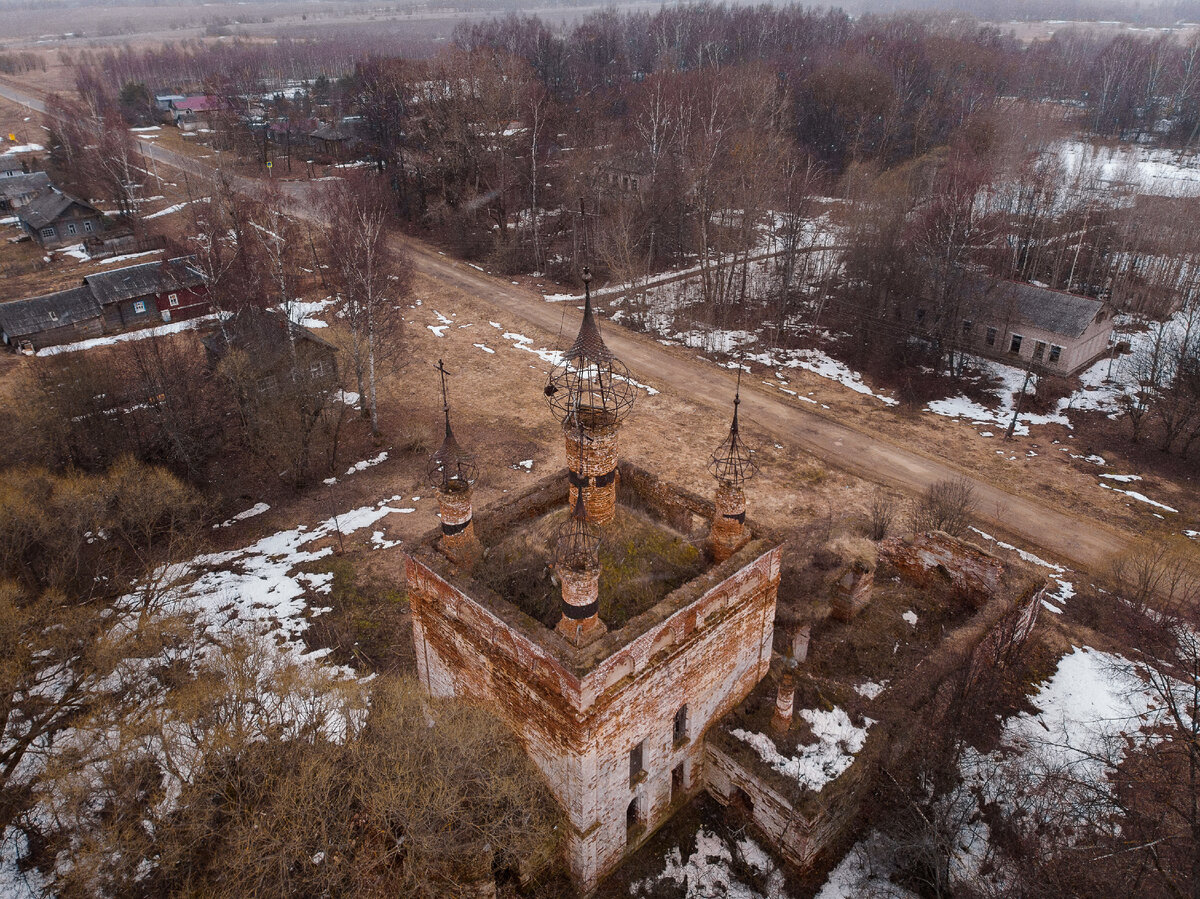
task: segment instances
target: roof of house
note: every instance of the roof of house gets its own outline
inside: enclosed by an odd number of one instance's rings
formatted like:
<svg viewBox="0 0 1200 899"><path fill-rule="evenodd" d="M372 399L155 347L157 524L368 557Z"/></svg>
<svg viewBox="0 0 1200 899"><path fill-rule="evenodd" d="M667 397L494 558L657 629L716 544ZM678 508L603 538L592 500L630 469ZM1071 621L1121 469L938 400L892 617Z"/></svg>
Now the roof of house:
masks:
<svg viewBox="0 0 1200 899"><path fill-rule="evenodd" d="M48 174L42 170L37 172L16 174L6 177L0 177L0 197L10 200L19 199L31 193L49 188L51 184Z"/></svg>
<svg viewBox="0 0 1200 899"><path fill-rule="evenodd" d="M968 284L968 290L972 289L982 306L994 316L1011 317L1033 327L1068 337L1080 337L1105 306L1103 301L1035 285L1013 281L992 279L975 276L973 285Z"/></svg>
<svg viewBox="0 0 1200 899"><path fill-rule="evenodd" d="M11 338L18 338L100 316L101 308L89 289L84 286L69 289L37 297L0 304L0 328Z"/></svg>
<svg viewBox="0 0 1200 899"><path fill-rule="evenodd" d="M85 285L89 287L100 304L107 305L133 298L192 288L204 283L204 276L192 266L193 257L180 257L173 259L141 264L111 271L91 274L84 278Z"/></svg>
<svg viewBox="0 0 1200 899"><path fill-rule="evenodd" d="M249 306L242 309L219 329L202 338L202 344L219 359L227 353L230 344L239 349L252 350L252 356L255 366L261 370L273 369L290 351L290 343L287 330L287 320L281 312ZM332 353L337 351L334 346L305 327L291 322L291 336L295 339L309 342Z"/></svg>
<svg viewBox="0 0 1200 899"><path fill-rule="evenodd" d="M192 96L183 99L171 101L171 108L180 111L203 111L221 108L223 104L220 97L206 95Z"/></svg>
<svg viewBox="0 0 1200 899"><path fill-rule="evenodd" d="M20 221L30 228L39 229L54 222L73 205L78 205L94 214L99 214L98 210L86 203L61 192L55 188L49 188L20 209L17 214Z"/></svg>
<svg viewBox="0 0 1200 899"><path fill-rule="evenodd" d="M338 126L331 123L329 124L324 124L311 132L310 137L314 139L329 141L346 141L350 140L352 135Z"/></svg>

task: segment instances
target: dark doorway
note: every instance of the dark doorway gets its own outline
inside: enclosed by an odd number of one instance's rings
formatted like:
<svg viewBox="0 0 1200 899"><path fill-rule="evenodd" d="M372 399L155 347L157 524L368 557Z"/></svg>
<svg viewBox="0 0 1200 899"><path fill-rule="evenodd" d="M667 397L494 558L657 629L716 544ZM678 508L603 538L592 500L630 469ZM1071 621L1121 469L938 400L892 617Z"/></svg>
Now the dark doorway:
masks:
<svg viewBox="0 0 1200 899"><path fill-rule="evenodd" d="M740 787L735 787L731 804L731 806L749 817L753 814L754 806L753 800L745 790Z"/></svg>
<svg viewBox="0 0 1200 899"><path fill-rule="evenodd" d="M634 797L630 802L627 808L626 821L627 827L627 831L631 831L639 825L640 821L640 806L638 797Z"/></svg>
<svg viewBox="0 0 1200 899"><path fill-rule="evenodd" d="M679 801L683 796L684 792L684 764L681 763L673 768L671 779L671 802Z"/></svg>

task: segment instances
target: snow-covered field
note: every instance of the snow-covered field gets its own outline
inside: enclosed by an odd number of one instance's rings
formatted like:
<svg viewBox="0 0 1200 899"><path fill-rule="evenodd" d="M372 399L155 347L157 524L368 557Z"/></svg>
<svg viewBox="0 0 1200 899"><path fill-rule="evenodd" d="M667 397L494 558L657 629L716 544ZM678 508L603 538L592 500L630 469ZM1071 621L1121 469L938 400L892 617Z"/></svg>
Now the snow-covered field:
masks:
<svg viewBox="0 0 1200 899"><path fill-rule="evenodd" d="M1100 145L1080 140L1063 140L1055 148L1062 166L1064 183L1083 185L1094 179L1100 187L1117 190L1128 189L1141 194L1172 197L1200 197L1200 156L1194 153L1182 153L1172 150L1125 144L1117 146Z"/></svg>

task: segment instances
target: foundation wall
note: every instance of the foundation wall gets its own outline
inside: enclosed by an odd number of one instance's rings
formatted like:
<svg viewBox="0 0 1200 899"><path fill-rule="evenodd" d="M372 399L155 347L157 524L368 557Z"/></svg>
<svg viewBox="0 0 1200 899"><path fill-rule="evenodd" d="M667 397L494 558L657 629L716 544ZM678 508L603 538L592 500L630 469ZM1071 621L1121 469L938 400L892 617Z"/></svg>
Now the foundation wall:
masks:
<svg viewBox="0 0 1200 899"><path fill-rule="evenodd" d="M870 716L880 718L869 731L866 744L848 770L818 793L797 792L797 786L785 781L787 789L781 788L780 775L759 764L753 750L726 732L713 732L706 745L703 787L720 803L741 808L774 847L795 865L805 869L858 823L863 800L869 795L883 767L895 768L945 715L951 693L956 691L963 671L970 682L982 667L1004 664L1031 633L1046 588L1042 586L1016 598L997 598L947 638L922 666L888 691L889 700Z"/></svg>
<svg viewBox="0 0 1200 899"><path fill-rule="evenodd" d="M891 563L904 578L918 584L928 584L938 577L946 578L958 589L971 596L987 598L999 593L1005 566L1002 561L977 546L942 532L932 532L908 541L898 538L889 538L879 544L881 556Z"/></svg>

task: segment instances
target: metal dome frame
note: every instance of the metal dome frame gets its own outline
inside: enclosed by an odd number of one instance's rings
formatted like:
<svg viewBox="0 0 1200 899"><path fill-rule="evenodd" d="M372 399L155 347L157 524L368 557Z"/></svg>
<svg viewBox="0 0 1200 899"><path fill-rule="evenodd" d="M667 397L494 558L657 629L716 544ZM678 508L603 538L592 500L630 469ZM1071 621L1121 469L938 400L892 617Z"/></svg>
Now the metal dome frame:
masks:
<svg viewBox="0 0 1200 899"><path fill-rule="evenodd" d="M561 362L552 369L544 392L549 405L564 426L582 425L586 427L621 422L631 410L637 397L638 389L625 366L605 345L591 304L590 291L591 270L584 267L585 302L583 318L578 335Z"/></svg>
<svg viewBox="0 0 1200 899"><path fill-rule="evenodd" d="M444 438L439 448L430 458L426 468L427 481L436 489L446 492L458 492L466 489L475 483L478 473L475 455L464 450L455 438L451 426L446 379L447 372L440 358L437 365L441 380L444 420Z"/></svg>
<svg viewBox="0 0 1200 899"><path fill-rule="evenodd" d="M753 457L753 450L745 443L740 434L738 408L740 404L740 384L742 368L739 363L737 386L734 399L734 410L729 435L712 453L708 465L708 470L719 483L740 487L757 474L758 467Z"/></svg>

